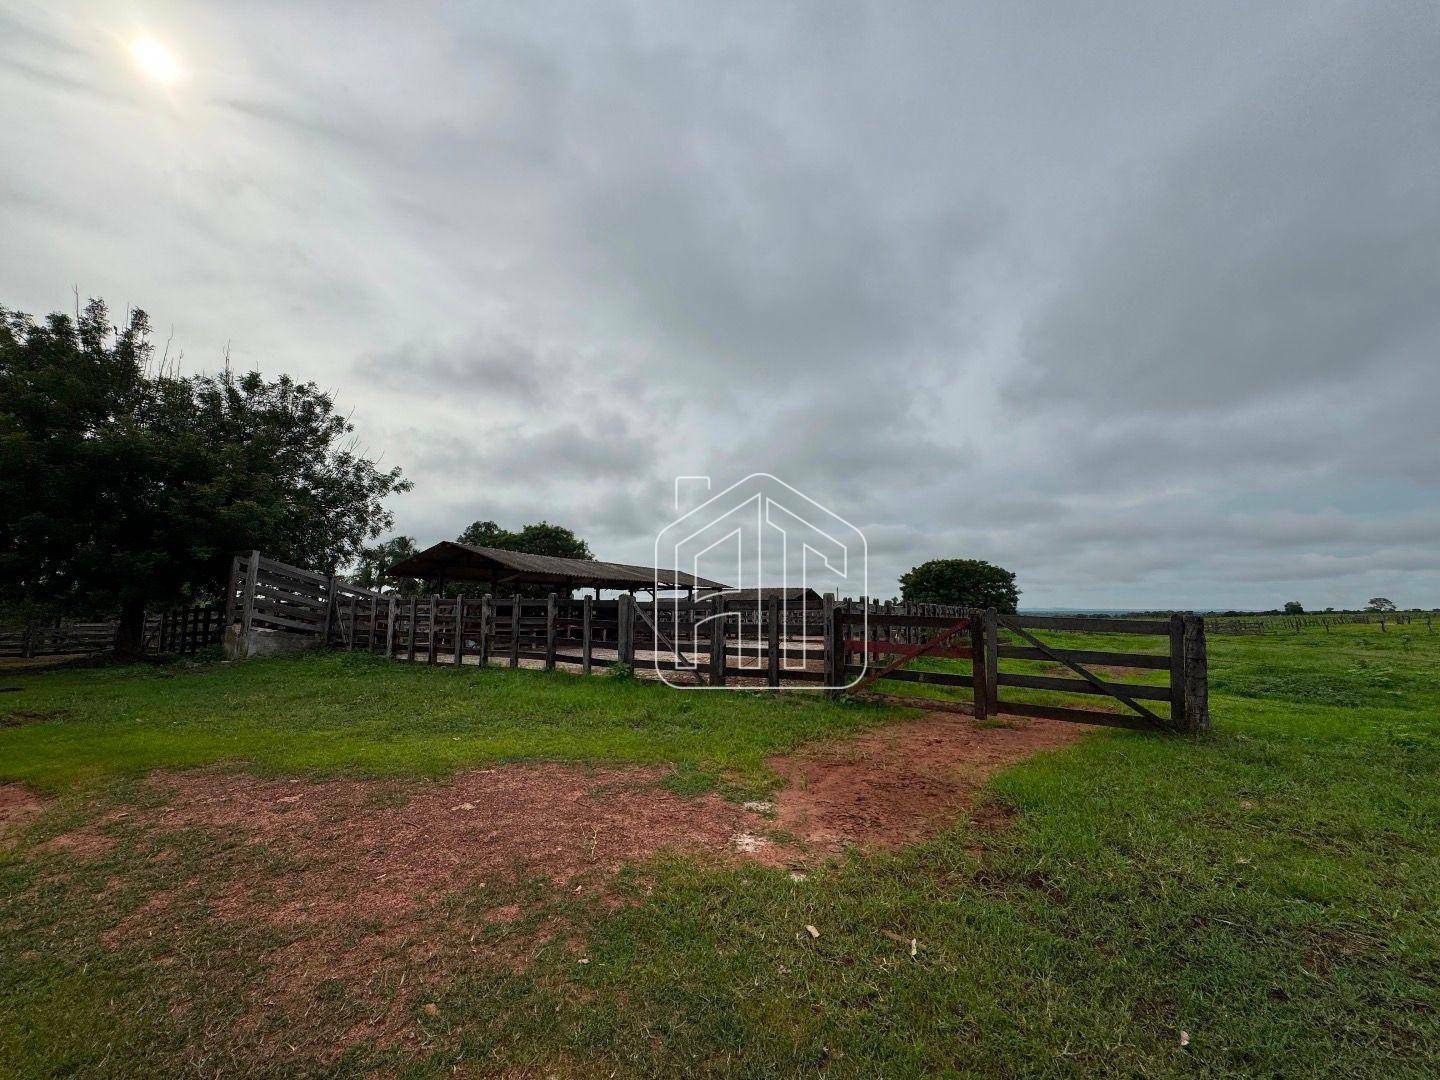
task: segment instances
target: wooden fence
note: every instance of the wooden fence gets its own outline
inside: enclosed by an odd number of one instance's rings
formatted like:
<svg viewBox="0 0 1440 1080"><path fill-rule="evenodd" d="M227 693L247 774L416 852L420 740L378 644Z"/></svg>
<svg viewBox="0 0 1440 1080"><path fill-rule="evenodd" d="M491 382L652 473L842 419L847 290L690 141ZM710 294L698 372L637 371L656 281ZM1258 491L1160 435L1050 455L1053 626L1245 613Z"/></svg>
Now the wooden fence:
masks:
<svg viewBox="0 0 1440 1080"><path fill-rule="evenodd" d="M907 683L907 701L928 686L948 695L966 688L965 710L979 717L1007 714L1139 728L1198 732L1209 727L1205 622L1194 614L1150 619L1021 616L936 605L879 604L825 598L822 604L783 604L774 600L639 603L627 594L612 600L481 596L399 596L358 587L340 577L295 568L252 552L234 559L225 620L247 636L256 629L314 636L329 646L433 665L578 667L583 674L617 664L686 685L870 689L884 683ZM1076 647L1057 643L1054 635L1150 636L1150 650ZM1164 684L1124 681L1134 671L1165 673ZM1068 701L1075 695L1099 708ZM1015 662L1030 670L1007 670Z"/></svg>
<svg viewBox="0 0 1440 1080"><path fill-rule="evenodd" d="M106 653L114 649L119 620L94 622L56 622L47 624L0 628L0 656L24 657L71 656ZM224 612L220 607L209 605L189 605L146 617L144 644L145 650L165 654L190 655L205 647L219 643L224 631Z"/></svg>

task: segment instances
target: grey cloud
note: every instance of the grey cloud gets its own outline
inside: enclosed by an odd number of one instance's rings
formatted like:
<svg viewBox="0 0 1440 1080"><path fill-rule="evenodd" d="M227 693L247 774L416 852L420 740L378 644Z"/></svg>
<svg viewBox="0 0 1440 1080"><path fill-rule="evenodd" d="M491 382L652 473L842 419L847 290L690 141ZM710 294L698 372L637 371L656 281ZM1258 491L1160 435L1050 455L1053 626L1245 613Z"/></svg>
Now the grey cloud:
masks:
<svg viewBox="0 0 1440 1080"><path fill-rule="evenodd" d="M333 386L366 443L414 476L417 490L395 502L398 528L426 540L453 535L474 518L564 521L610 556L642 561L670 512L673 477L704 472L723 485L757 469L779 474L866 530L877 593L925 557L974 554L1017 569L1029 604L1275 604L1280 588L1311 604L1361 602L1381 584L1400 601L1440 603L1434 512L1440 505L1440 130L1440 31L1428 4L1239 6L1218 10L1140 2L1066 12L1020 4L965 10L872 3L667 7L638 1L553 13L523 6L437 11L425 20L337 3L151 6L143 28L98 2L13 15L2 53L32 70L0 70L8 159L0 202L0 302L34 312L69 306L69 286L147 308L190 357L216 358L228 340L237 363ZM141 27L174 44L192 75L168 94L135 79L122 42Z"/></svg>

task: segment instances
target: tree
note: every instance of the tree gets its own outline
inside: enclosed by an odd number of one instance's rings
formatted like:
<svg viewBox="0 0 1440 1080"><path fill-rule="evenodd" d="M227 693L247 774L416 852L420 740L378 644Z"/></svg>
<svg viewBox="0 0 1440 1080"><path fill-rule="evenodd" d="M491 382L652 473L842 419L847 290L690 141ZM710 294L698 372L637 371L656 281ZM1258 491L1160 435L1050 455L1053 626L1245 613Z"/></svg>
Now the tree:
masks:
<svg viewBox="0 0 1440 1080"><path fill-rule="evenodd" d="M987 608L992 607L1003 613L1015 613L1019 596L1014 573L983 560L965 559L940 559L930 561L913 568L900 578L903 599L907 601Z"/></svg>
<svg viewBox="0 0 1440 1080"><path fill-rule="evenodd" d="M1288 615L1299 615L1304 613L1304 608L1301 602L1292 600L1284 604L1283 609L1284 613Z"/></svg>
<svg viewBox="0 0 1440 1080"><path fill-rule="evenodd" d="M228 575L230 553L254 548L291 563L327 570L358 557L364 544L392 524L384 499L411 486L398 469L383 471L353 448L350 424L315 385L259 375L180 376L163 362L155 370L146 313L134 310L123 328L111 327L104 303L94 299L76 319L56 312L42 323L0 307L0 602L33 605L57 614L119 612L118 650L132 655L142 650L144 609L218 594Z"/></svg>
<svg viewBox="0 0 1440 1080"><path fill-rule="evenodd" d="M417 595L420 590L418 579L393 577L386 572L388 567L415 555L418 551L412 537L402 535L374 545L363 548L348 576L350 581L362 588L384 591L392 591L404 596Z"/></svg>
<svg viewBox="0 0 1440 1080"><path fill-rule="evenodd" d="M1383 597L1373 597L1367 601L1367 610L1377 612L1392 612L1396 610L1396 604L1392 601Z"/></svg>
<svg viewBox="0 0 1440 1080"><path fill-rule="evenodd" d="M514 532L505 529L493 521L475 521L457 537L458 542L478 546L497 548L504 550L577 559L594 559L593 555L587 543L578 537L571 529L543 521L527 525Z"/></svg>

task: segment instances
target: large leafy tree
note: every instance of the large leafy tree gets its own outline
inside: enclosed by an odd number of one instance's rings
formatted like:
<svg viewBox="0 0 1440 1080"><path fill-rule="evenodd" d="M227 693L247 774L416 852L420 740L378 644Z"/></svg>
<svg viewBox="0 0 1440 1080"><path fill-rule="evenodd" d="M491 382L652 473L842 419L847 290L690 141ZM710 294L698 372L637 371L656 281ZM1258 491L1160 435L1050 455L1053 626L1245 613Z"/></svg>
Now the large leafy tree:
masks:
<svg viewBox="0 0 1440 1080"><path fill-rule="evenodd" d="M232 551L255 548L288 562L323 570L351 560L392 521L383 500L410 487L398 469L381 470L353 446L350 424L315 385L247 375L183 376L154 363L146 314L134 310L123 327L112 327L104 304L94 299L76 319L56 312L42 322L0 307L0 601L60 612L119 612L121 651L139 651L145 610L215 593L225 580Z"/></svg>
<svg viewBox="0 0 1440 1080"><path fill-rule="evenodd" d="M456 538L461 543L527 553L579 559L594 559L593 555L587 543L568 528L543 521L523 526L519 531L506 530L493 521L475 521Z"/></svg>
<svg viewBox="0 0 1440 1080"><path fill-rule="evenodd" d="M1015 613L1020 595L1014 573L983 560L967 559L936 559L913 568L900 578L903 599L907 601L988 608L992 607L1002 613Z"/></svg>

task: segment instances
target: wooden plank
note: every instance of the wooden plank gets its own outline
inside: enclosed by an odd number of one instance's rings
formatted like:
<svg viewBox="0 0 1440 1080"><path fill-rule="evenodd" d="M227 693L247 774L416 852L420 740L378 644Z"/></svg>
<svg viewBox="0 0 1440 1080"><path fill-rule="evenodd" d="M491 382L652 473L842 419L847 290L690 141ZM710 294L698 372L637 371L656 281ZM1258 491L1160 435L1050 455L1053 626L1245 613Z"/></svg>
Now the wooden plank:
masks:
<svg viewBox="0 0 1440 1080"><path fill-rule="evenodd" d="M970 687L974 685L974 676L943 672L935 672L902 668L885 673L880 679L921 684L960 687ZM863 669L858 666L853 666L847 669L847 676L859 675Z"/></svg>
<svg viewBox="0 0 1440 1080"><path fill-rule="evenodd" d="M727 663L725 654L726 648L726 601L718 596L714 603L715 616L709 624L711 628L708 671L709 686L722 686L726 685Z"/></svg>
<svg viewBox="0 0 1440 1080"><path fill-rule="evenodd" d="M555 665L557 594L552 592L548 595L546 603L545 636L545 651L546 655L545 666L546 670L554 671Z"/></svg>
<svg viewBox="0 0 1440 1080"><path fill-rule="evenodd" d="M856 640L852 639L846 651L863 652L870 655L886 655L907 653L913 647L899 640ZM928 658L973 659L974 654L973 647L945 646L925 651L924 655Z"/></svg>
<svg viewBox="0 0 1440 1080"><path fill-rule="evenodd" d="M634 668L635 635L634 597L623 593L618 599L617 608L617 644L618 662Z"/></svg>
<svg viewBox="0 0 1440 1080"><path fill-rule="evenodd" d="M438 634L440 623L440 605L441 597L437 594L432 594L429 607L429 632L427 640L427 655L426 664L431 665L438 663Z"/></svg>
<svg viewBox="0 0 1440 1080"><path fill-rule="evenodd" d="M1007 626L1056 631L1125 634L1141 634L1161 636L1169 636L1169 622L1162 620L1149 620L1070 617L1030 616L1006 615L1004 619Z"/></svg>
<svg viewBox="0 0 1440 1080"><path fill-rule="evenodd" d="M452 662L458 671L463 664L464 646L464 619L465 599L463 593L455 598L452 651Z"/></svg>
<svg viewBox="0 0 1440 1080"><path fill-rule="evenodd" d="M1170 622L1170 657L1166 659L1169 668L1170 714L1172 719L1183 724L1184 710L1184 632L1185 626L1183 617L1179 613L1172 615Z"/></svg>
<svg viewBox="0 0 1440 1080"><path fill-rule="evenodd" d="M1088 650L1077 650L1054 648L1054 653L1080 663L1107 666L1121 666L1160 670L1171 668L1170 658L1165 655ZM1040 650L1025 646L1012 646L1000 645L998 649L998 658L1049 661L1050 657Z"/></svg>
<svg viewBox="0 0 1440 1080"><path fill-rule="evenodd" d="M1105 689L1098 688L1086 680L1036 675L1016 674L1001 672L998 677L998 685L1003 686L1062 691L1070 693L1116 697L1116 689L1140 700L1170 701L1170 691L1168 687L1150 686L1138 684L1116 684L1104 682Z"/></svg>
<svg viewBox="0 0 1440 1080"><path fill-rule="evenodd" d="M264 557L255 552L260 560L259 568L274 573L289 576L301 581L323 586L327 583L326 575Z"/></svg>
<svg viewBox="0 0 1440 1080"><path fill-rule="evenodd" d="M310 622L292 619L286 616L257 610L254 614L252 620L252 627L258 625L270 628L280 628L313 635L317 633L317 626Z"/></svg>
<svg viewBox="0 0 1440 1080"><path fill-rule="evenodd" d="M242 600L240 651L242 657L248 656L249 638L253 620L257 574L259 570L260 554L258 550L252 550L249 557Z"/></svg>
<svg viewBox="0 0 1440 1080"><path fill-rule="evenodd" d="M1183 717L1177 718L1177 725L1184 731L1198 733L1210 730L1211 724L1208 709L1208 659L1204 619L1195 615L1186 615L1184 623L1184 645L1183 660L1185 689Z"/></svg>
<svg viewBox="0 0 1440 1080"><path fill-rule="evenodd" d="M998 712L1005 714L1116 727L1142 731L1155 731L1154 727L1142 717L1074 708L1005 701L998 701Z"/></svg>
<svg viewBox="0 0 1440 1080"><path fill-rule="evenodd" d="M582 652L581 661L583 674L591 674L593 666L593 631L592 627L593 609L592 598L587 596L582 600Z"/></svg>
<svg viewBox="0 0 1440 1080"><path fill-rule="evenodd" d="M839 654L840 640L843 634L843 624L835 609L835 598L833 593L825 593L822 602L822 632L824 644L824 652L822 668L826 676L826 683L833 688L838 688L843 661Z"/></svg>
<svg viewBox="0 0 1440 1080"><path fill-rule="evenodd" d="M493 636L494 612L493 599L491 593L485 593L482 598L481 606L479 652L479 667L483 669L489 666L491 647Z"/></svg>
<svg viewBox="0 0 1440 1080"><path fill-rule="evenodd" d="M278 614L304 623L318 634L323 628L323 612L305 606L285 604L261 594L256 597L253 606L256 613L267 612Z"/></svg>
<svg viewBox="0 0 1440 1080"><path fill-rule="evenodd" d="M945 629L952 626L965 615L948 616L942 615L903 615L866 612L862 609L847 611L842 610L836 614L846 625L868 625L871 631L899 629Z"/></svg>
<svg viewBox="0 0 1440 1080"><path fill-rule="evenodd" d="M944 646L944 643L970 628L972 620L966 617L960 619L932 639L918 644L899 647L895 651L898 655L884 665L864 676L853 689L857 691L862 690L868 685L914 660Z"/></svg>
<svg viewBox="0 0 1440 1080"><path fill-rule="evenodd" d="M409 601L408 610L407 661L414 662L416 654L417 616L418 597L412 596Z"/></svg>
<svg viewBox="0 0 1440 1080"><path fill-rule="evenodd" d="M983 618L977 620L971 619L970 636L972 659L972 708L974 715L981 719L988 717L990 693L988 677L991 659L987 651L986 636L988 629L988 619Z"/></svg>
<svg viewBox="0 0 1440 1080"><path fill-rule="evenodd" d="M509 666L513 669L519 667L520 651L520 635L521 603L518 593L511 602L511 634L509 660Z"/></svg>
<svg viewBox="0 0 1440 1080"><path fill-rule="evenodd" d="M359 605L358 597L352 594L349 598L349 609L347 629L347 650L353 651L355 646L357 618Z"/></svg>
<svg viewBox="0 0 1440 1080"><path fill-rule="evenodd" d="M1006 626L1056 661L1064 664L1092 685L1127 705L1134 711L1162 728L1169 726L1167 722L1139 703L1119 686L1105 683L1079 664L1058 656L1052 648L1016 624L1008 615L1003 620Z"/></svg>
<svg viewBox="0 0 1440 1080"><path fill-rule="evenodd" d="M388 659L393 659L394 655L395 627L398 611L398 599L392 596L388 601L387 627L386 632L385 654Z"/></svg>
<svg viewBox="0 0 1440 1080"><path fill-rule="evenodd" d="M767 662L767 685L773 688L780 686L780 648L779 603L778 598L771 596L767 603L767 640L766 658Z"/></svg>
<svg viewBox="0 0 1440 1080"><path fill-rule="evenodd" d="M985 678L987 698L987 714L994 714L998 708L999 644L997 611L992 607L985 609L983 618L985 631L984 657L985 661Z"/></svg>
<svg viewBox="0 0 1440 1080"><path fill-rule="evenodd" d="M328 646L330 639L335 609L337 580L336 576L332 574L328 579L326 591L326 600L322 633L322 641Z"/></svg>

